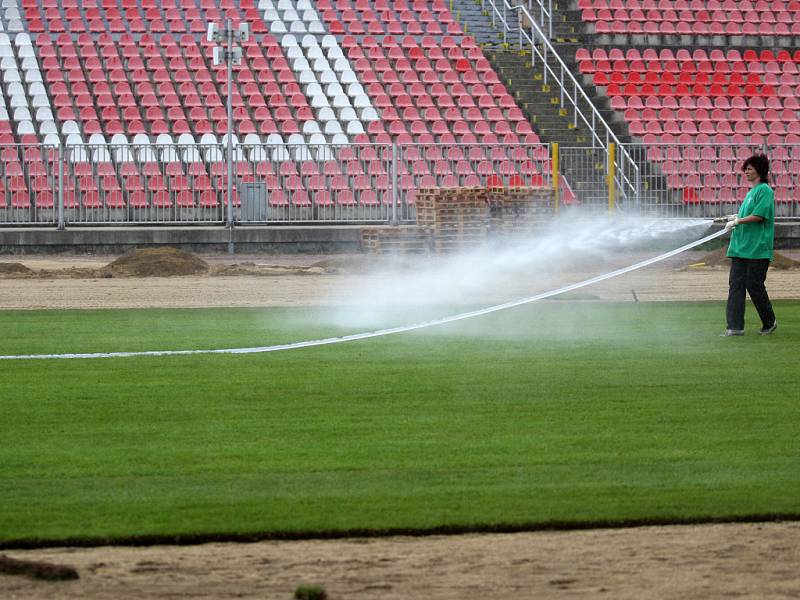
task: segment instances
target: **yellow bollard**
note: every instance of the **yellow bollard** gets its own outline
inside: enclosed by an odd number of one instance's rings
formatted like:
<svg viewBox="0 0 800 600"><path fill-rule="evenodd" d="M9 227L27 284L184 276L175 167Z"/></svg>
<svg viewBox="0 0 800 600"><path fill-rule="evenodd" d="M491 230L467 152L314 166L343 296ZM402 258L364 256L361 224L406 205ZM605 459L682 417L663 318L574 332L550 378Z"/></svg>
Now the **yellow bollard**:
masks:
<svg viewBox="0 0 800 600"><path fill-rule="evenodd" d="M607 183L608 189L608 210L609 214L613 213L615 209L615 152L616 148L614 143L609 143L608 148L608 179Z"/></svg>
<svg viewBox="0 0 800 600"><path fill-rule="evenodd" d="M551 144L552 149L551 168L553 189L554 191L554 204L555 214L559 215L560 205L559 180L560 180L559 165L559 144L555 142Z"/></svg>

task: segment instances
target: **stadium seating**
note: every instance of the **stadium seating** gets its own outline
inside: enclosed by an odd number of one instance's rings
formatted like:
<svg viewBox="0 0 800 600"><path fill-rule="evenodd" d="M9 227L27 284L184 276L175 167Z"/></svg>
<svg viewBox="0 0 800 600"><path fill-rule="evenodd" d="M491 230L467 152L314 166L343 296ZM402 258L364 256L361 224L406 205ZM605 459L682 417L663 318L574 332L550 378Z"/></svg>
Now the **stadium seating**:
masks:
<svg viewBox="0 0 800 600"><path fill-rule="evenodd" d="M424 184L459 184L490 181L518 185L549 170L548 154L532 147L540 141L473 39L465 35L445 0L317 0L160 0L65 0L22 0L17 7L4 2L0 40L0 65L9 103L0 107L0 143L66 145L64 181L86 178L77 190L77 207L96 208L104 201L119 209L120 196L142 208L190 208L223 206L225 190L226 66L212 64L212 46L205 36L207 22L247 22L253 35L243 45L243 63L237 67L231 91L238 180L265 183L276 206L286 202L333 201L371 205L391 201L387 150L393 143L425 145L400 165L400 188L404 193ZM28 185L36 177L42 204L49 206L56 188L58 156L23 161L18 151L3 158L3 169ZM324 188L313 174L267 173L268 166L288 161L347 164L344 185L327 173ZM491 156L437 156L437 144L479 144L488 142L505 145ZM361 144L351 160L328 153L323 144ZM5 199L24 191L9 181ZM524 153L515 149L520 142L529 145ZM369 150L366 144L381 144L382 150Z"/></svg>
<svg viewBox="0 0 800 600"><path fill-rule="evenodd" d="M632 136L646 145L647 158L656 163L666 178L667 187L682 191L686 203L734 202L746 194L746 183L740 177L740 162L764 144L769 144L774 160L776 199L781 203L797 202L793 173L798 174L800 152L793 149L800 144L800 52L761 50L718 49L620 48L581 48L576 54L580 72L610 98L610 106L622 114Z"/></svg>
<svg viewBox="0 0 800 600"><path fill-rule="evenodd" d="M610 34L622 34L634 36L672 36L676 35L693 36L791 36L800 35L800 23L795 19L800 6L797 1L775 0L679 0L667 2L658 0L578 0L578 7L581 11L582 20L593 25L594 32L599 35Z"/></svg>

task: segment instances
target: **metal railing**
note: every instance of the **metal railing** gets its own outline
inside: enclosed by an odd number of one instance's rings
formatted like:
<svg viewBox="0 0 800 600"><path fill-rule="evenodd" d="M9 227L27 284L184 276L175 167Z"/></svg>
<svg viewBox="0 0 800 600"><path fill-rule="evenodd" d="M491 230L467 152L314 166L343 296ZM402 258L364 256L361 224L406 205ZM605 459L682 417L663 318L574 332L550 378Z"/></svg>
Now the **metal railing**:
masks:
<svg viewBox="0 0 800 600"><path fill-rule="evenodd" d="M528 187L557 189L558 203L583 211L613 211L669 217L714 217L733 212L748 189L740 173L743 159L762 151L772 160L771 184L775 191L777 216L800 217L800 145L686 144L627 144L624 148L578 147L538 144L370 144L335 146L238 145L233 147L231 214L228 220L228 159L223 145L76 146L0 145L0 226L148 225L191 224L217 225L296 224L395 224L416 222L416 197L420 188ZM638 174L638 195L622 195L615 172L617 151L628 155Z"/></svg>
<svg viewBox="0 0 800 600"><path fill-rule="evenodd" d="M506 23L508 16L508 10L514 11L520 7L527 7L526 12L517 12L517 19L521 18L523 15L530 19L532 13L538 13L538 24L540 29L548 31L548 38L553 38L552 0L528 0L527 5L521 4L512 6L506 2L503 2L502 13L495 6L493 0L481 0L481 9L485 11L485 4L487 1L493 6L492 19L492 25L496 28L496 23L495 19L499 18L503 24L503 42L507 44L507 30ZM534 9L534 4L539 5Z"/></svg>
<svg viewBox="0 0 800 600"><path fill-rule="evenodd" d="M550 186L549 148L545 145L415 144L289 145L234 145L230 157L224 144L192 145L72 145L68 146L20 145L0 146L0 225L55 225L176 224L378 223L414 222L416 189L430 187ZM228 173L234 185L228 202Z"/></svg>
<svg viewBox="0 0 800 600"><path fill-rule="evenodd" d="M571 106L573 115L573 125L577 126L580 120L590 131L593 145L598 144L606 151L612 142L619 150L614 171L617 179L617 189L623 197L635 197L640 193L636 183L640 180L637 163L632 160L609 125L605 120L586 92L550 42L552 34L552 11L548 12L550 25L549 34L545 35L542 29L525 5L511 5L508 1L482 0L489 4L493 11L493 24L495 15L502 23L504 40L507 32L517 32L519 36L519 45L521 49L524 45L523 38L530 46L533 67L538 57L542 65L542 81L545 86L551 80L556 81L559 87L560 97L560 107ZM548 61L549 55L553 57L557 63L558 73L553 70ZM508 17L508 11L513 11L516 15L513 28ZM529 25L529 32L522 24ZM540 6L545 0L539 0Z"/></svg>
<svg viewBox="0 0 800 600"><path fill-rule="evenodd" d="M735 213L751 186L743 176L741 167L746 158L764 152L770 159L770 185L774 189L776 217L800 217L800 146L776 144L672 144L628 144L625 148L640 167L641 193L619 209L639 214L673 217L714 217Z"/></svg>

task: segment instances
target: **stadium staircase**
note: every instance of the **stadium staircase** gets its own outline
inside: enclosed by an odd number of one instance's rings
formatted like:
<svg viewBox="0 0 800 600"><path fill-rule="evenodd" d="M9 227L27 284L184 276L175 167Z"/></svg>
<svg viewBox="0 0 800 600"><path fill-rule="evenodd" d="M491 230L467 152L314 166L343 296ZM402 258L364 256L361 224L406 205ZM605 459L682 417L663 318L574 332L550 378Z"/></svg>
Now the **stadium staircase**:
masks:
<svg viewBox="0 0 800 600"><path fill-rule="evenodd" d="M735 206L748 189L737 167L743 158L767 147L772 160L778 215L796 215L800 153L795 148L800 140L800 0L677 0L671 3L652 0L557 0L553 6L553 46L578 79L620 141L642 145L635 147L646 194L657 190L659 201L685 205L710 213ZM485 53L525 113L533 106L536 114L529 116L542 141L569 144L584 132L559 128L558 119L545 110L556 95L535 80L535 70L526 75L526 56L514 51L519 41L514 32L503 38L499 19L492 30L492 14L476 0L456 0L457 10L483 47ZM578 186L586 175L578 174Z"/></svg>
<svg viewBox="0 0 800 600"><path fill-rule="evenodd" d="M504 84L515 99L541 140L546 143L558 143L561 148L574 148L591 146L592 136L588 127L580 122L576 124L572 114L560 105L560 93L557 85L544 82L540 68L531 66L531 51L519 49L518 39L503 38L500 22L492 23L491 9L482 9L478 0L455 0L454 10L462 25L482 47L485 55ZM580 158L570 153L571 159L561 163L561 171L574 192L580 197L593 203L603 202L608 195L603 159L587 149ZM581 19L580 11L568 6L575 4L562 1L553 3L554 22L552 43L567 66L573 73L578 73L578 65L575 59L577 49L589 43ZM591 85L583 87L621 142L631 141L627 127L610 107L607 97ZM557 73L559 68L554 57L550 56L548 62L551 69Z"/></svg>

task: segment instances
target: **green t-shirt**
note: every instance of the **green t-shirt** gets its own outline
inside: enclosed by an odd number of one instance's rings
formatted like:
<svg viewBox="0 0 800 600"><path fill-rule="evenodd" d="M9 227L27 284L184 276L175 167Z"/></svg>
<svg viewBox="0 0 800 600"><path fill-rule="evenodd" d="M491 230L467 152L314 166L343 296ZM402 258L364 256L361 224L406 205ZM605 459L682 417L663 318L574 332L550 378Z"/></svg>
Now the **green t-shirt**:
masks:
<svg viewBox="0 0 800 600"><path fill-rule="evenodd" d="M763 221L759 222L739 224L733 229L727 255L729 257L734 257L752 259L767 259L772 260L774 255L774 192L768 184L761 183L750 189L738 211L739 218L755 215L762 217Z"/></svg>

